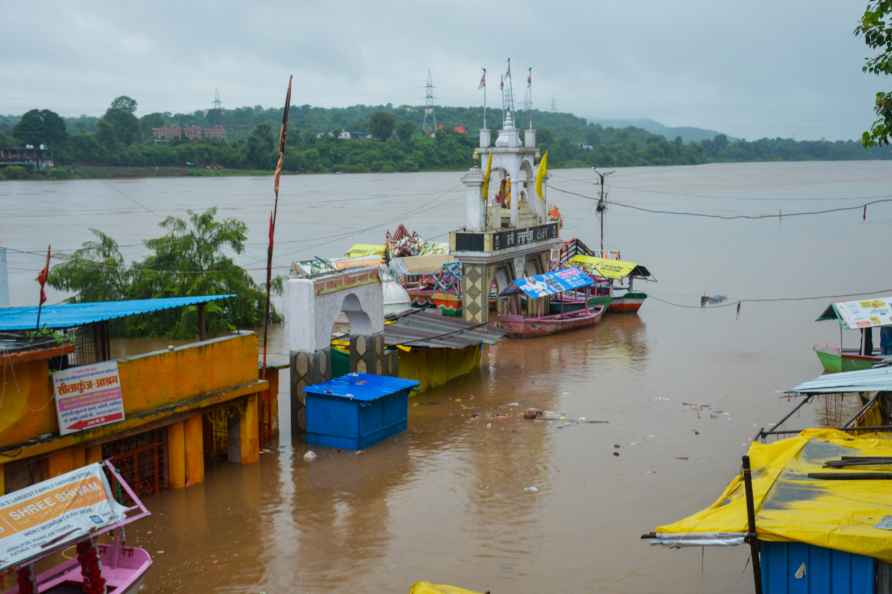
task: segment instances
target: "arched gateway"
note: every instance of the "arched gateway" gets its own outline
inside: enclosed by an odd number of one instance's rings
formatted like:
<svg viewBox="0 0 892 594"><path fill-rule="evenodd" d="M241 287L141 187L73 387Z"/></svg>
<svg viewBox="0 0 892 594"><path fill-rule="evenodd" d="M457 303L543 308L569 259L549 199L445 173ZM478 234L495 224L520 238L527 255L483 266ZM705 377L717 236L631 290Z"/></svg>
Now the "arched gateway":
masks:
<svg viewBox="0 0 892 594"><path fill-rule="evenodd" d="M330 342L334 325L339 315L343 312L350 324L350 362L352 371L396 375L395 357L386 357L383 337L384 315L382 282L377 267L326 274L309 278L290 278L286 284L285 309L287 343L290 357L292 434L296 434L303 426L304 387L331 379Z"/></svg>

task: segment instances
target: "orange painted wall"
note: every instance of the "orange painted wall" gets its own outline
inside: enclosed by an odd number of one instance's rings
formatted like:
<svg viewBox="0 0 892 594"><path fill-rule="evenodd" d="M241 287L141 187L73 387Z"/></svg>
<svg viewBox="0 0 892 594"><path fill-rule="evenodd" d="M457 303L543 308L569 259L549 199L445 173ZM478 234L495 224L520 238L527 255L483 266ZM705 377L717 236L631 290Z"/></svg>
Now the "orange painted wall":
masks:
<svg viewBox="0 0 892 594"><path fill-rule="evenodd" d="M57 431L57 424L55 407L47 360L35 360L26 362L0 365L0 402L3 410L0 416L0 446L16 444L35 436Z"/></svg>
<svg viewBox="0 0 892 594"><path fill-rule="evenodd" d="M206 342L198 346L187 346L171 351L165 351L119 360L122 391L127 415L234 386L256 382L257 376L258 338L253 334L245 334ZM0 367L0 401L3 413L0 417L0 447L17 444L42 434L59 432L47 360L26 362Z"/></svg>

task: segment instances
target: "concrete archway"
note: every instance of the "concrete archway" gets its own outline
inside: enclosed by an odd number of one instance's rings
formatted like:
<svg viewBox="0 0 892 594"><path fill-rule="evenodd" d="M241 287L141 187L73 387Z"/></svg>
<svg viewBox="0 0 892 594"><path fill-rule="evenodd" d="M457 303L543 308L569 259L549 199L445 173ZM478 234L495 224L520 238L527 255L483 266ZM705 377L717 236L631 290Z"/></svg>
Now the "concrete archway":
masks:
<svg viewBox="0 0 892 594"><path fill-rule="evenodd" d="M338 274L312 279L288 279L285 312L289 350L311 353L328 348L332 331L336 319L343 310L350 323L352 333L362 335L373 335L383 331L383 289L377 269L367 269L359 271Z"/></svg>

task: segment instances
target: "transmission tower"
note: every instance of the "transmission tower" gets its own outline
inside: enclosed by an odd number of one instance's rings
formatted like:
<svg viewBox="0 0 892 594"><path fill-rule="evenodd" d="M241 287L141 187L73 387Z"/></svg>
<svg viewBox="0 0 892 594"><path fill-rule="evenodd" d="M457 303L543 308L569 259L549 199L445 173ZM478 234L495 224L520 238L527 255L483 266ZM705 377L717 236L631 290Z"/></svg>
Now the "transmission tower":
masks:
<svg viewBox="0 0 892 594"><path fill-rule="evenodd" d="M425 134L432 135L436 132L437 128L436 117L434 107L434 86L432 81L432 77L430 69L428 69L427 76L427 80L425 86L425 100L424 117L422 126L422 130Z"/></svg>
<svg viewBox="0 0 892 594"><path fill-rule="evenodd" d="M221 110L222 108L222 101L220 95L219 89L215 89L213 104L213 108L216 110Z"/></svg>
<svg viewBox="0 0 892 594"><path fill-rule="evenodd" d="M557 112L557 106L556 99L553 97L552 96L551 103L551 111L553 112Z"/></svg>

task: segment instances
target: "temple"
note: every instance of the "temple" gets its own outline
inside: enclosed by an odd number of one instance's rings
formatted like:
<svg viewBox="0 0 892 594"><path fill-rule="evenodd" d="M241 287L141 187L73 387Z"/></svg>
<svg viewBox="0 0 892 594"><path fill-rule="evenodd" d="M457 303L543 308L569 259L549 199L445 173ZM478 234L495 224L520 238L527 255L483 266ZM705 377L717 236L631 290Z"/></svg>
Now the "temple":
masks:
<svg viewBox="0 0 892 594"><path fill-rule="evenodd" d="M474 166L461 178L465 188L465 222L463 228L450 232L450 251L463 265L462 289L465 321L484 324L489 321L490 290L502 291L517 278L543 273L551 269L551 263L559 258L559 223L548 219L547 174L541 181L541 198L534 187L537 167L540 156L536 146L535 130L532 126L522 131L516 127L510 75L510 70L504 81L502 126L493 145L491 131L485 128L480 130L479 147L475 152L480 158L480 167Z"/></svg>

